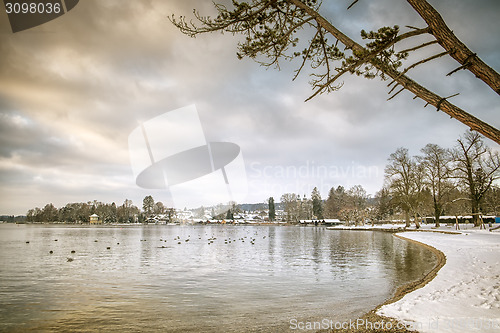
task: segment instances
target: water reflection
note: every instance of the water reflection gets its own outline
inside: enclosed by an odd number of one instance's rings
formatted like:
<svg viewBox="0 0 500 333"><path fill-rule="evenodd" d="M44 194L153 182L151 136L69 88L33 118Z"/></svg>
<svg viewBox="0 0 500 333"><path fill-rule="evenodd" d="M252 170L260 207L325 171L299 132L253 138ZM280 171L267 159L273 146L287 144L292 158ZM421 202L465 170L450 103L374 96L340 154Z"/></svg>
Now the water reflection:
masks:
<svg viewBox="0 0 500 333"><path fill-rule="evenodd" d="M434 259L429 251L384 233L336 231L308 227L194 226L76 227L66 226L0 225L0 331L42 330L94 331L103 330L159 330L170 332L190 331L195 332L288 331L290 319L310 321L323 319L344 320L360 315L389 297L397 284L414 279L433 266Z"/></svg>

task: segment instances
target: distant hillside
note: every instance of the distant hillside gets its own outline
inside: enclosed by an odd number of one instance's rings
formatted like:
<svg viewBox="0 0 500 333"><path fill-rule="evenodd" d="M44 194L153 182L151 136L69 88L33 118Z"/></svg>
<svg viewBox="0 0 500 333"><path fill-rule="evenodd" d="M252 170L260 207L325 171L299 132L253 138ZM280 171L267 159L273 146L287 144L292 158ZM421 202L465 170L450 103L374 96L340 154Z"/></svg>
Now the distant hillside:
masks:
<svg viewBox="0 0 500 333"><path fill-rule="evenodd" d="M24 222L26 221L26 216L21 215L17 216L11 215L0 215L0 221L7 222L7 223Z"/></svg>
<svg viewBox="0 0 500 333"><path fill-rule="evenodd" d="M264 210L268 209L268 204L266 203L255 203L251 204L247 203L248 204L240 204L238 205L241 210L246 211L251 211ZM281 210L281 203L275 203L275 209L279 210L280 208Z"/></svg>

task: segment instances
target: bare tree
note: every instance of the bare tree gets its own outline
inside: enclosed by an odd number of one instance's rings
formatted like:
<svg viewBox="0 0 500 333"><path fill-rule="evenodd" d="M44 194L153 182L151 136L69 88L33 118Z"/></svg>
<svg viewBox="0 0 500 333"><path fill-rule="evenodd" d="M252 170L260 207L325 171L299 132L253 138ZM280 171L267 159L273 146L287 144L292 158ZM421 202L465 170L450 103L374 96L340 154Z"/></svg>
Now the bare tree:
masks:
<svg viewBox="0 0 500 333"><path fill-rule="evenodd" d="M399 148L389 156L389 163L386 167L385 172L386 179L388 183L388 187L396 204L402 209L405 215L406 227L410 227L410 213L414 214L416 227L420 227L417 217L421 201L423 183L422 178L422 170L413 158L409 154L407 148Z"/></svg>
<svg viewBox="0 0 500 333"><path fill-rule="evenodd" d="M135 207L133 204L132 200L126 199L125 198L123 205L120 206L119 213L120 220L127 223L131 222L131 218L132 218L134 213Z"/></svg>
<svg viewBox="0 0 500 333"><path fill-rule="evenodd" d="M297 222L299 218L300 209L299 207L299 203L300 197L297 195L293 193L286 193L281 196L281 201L287 222Z"/></svg>
<svg viewBox="0 0 500 333"><path fill-rule="evenodd" d="M354 74L370 78L378 76L384 80L392 79L389 84L391 99L405 89L426 102L425 106L431 105L500 144L500 131L449 102L454 95L445 97L435 94L407 76L409 71L432 60L448 55L460 63L460 67L448 74L451 75L460 69L467 69L482 80L496 92L500 94L500 76L462 43L447 26L437 11L424 0L406 0L428 24L422 28L409 27L409 31L401 33L398 26L381 28L377 31L361 32L362 37L370 41L363 47L333 25L320 13L322 2L315 0L250 0L246 2L233 1L233 7L229 8L221 3L214 3L219 15L214 18L203 16L195 10L194 14L199 25L181 16L178 20L172 15L169 20L184 33L193 37L200 33L224 31L234 34L243 34L246 38L238 44L238 58L249 57L266 66L279 66L280 60L301 59L301 63L296 71L295 78L301 73L308 62L312 70L311 81L314 92L307 100L325 92L337 91L341 86L337 81L345 74ZM408 54L434 44L442 45L444 51L407 66L404 70L400 70ZM395 47L405 40L412 41L414 36L429 35L433 40L397 52ZM299 32L306 29L310 34L310 38L305 48L299 51ZM264 56L268 60L262 60L259 55ZM339 48L339 44L344 44L344 49ZM350 7L359 1L355 0Z"/></svg>
<svg viewBox="0 0 500 333"><path fill-rule="evenodd" d="M428 144L420 150L424 155L417 157L423 168L424 172L425 182L430 188L432 194L434 214L436 228L440 226L440 217L443 213L447 198L453 186L450 181L452 175L451 158L451 152L435 144Z"/></svg>
<svg viewBox="0 0 500 333"><path fill-rule="evenodd" d="M415 223L417 228L419 228L420 224L419 222L422 218L431 214L431 210L428 208L431 206L432 196L431 192L427 186L426 175L424 165L418 162L418 158L414 157L415 165L413 176L414 191L410 202L411 210L413 214Z"/></svg>
<svg viewBox="0 0 500 333"><path fill-rule="evenodd" d="M348 209L351 220L354 220L356 225L360 224L364 224L367 217L367 204L368 196L365 189L360 185L355 185L348 190L348 204L346 208Z"/></svg>
<svg viewBox="0 0 500 333"><path fill-rule="evenodd" d="M485 211L489 215L500 216L500 187L492 185L491 189L486 193L484 200Z"/></svg>
<svg viewBox="0 0 500 333"><path fill-rule="evenodd" d="M457 145L453 151L453 158L455 162L455 177L468 193L471 205L472 219L475 226L480 226L478 215L481 211L481 205L485 195L492 186L493 182L500 177L500 156L497 152L493 152L490 148L485 145L479 133L467 131L462 137L457 140Z"/></svg>

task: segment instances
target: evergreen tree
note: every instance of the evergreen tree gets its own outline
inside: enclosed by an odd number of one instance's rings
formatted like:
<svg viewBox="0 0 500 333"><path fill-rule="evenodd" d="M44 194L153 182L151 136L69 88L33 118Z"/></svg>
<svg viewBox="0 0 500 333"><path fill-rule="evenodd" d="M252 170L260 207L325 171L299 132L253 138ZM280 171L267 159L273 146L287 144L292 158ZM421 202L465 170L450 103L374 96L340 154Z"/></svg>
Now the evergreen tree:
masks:
<svg viewBox="0 0 500 333"><path fill-rule="evenodd" d="M50 204L46 204L42 211L42 221L45 222L54 222L57 220L58 216L58 210L51 202Z"/></svg>
<svg viewBox="0 0 500 333"><path fill-rule="evenodd" d="M341 215L340 212L344 209L346 205L347 195L344 187L339 185L337 189L331 188L329 192L329 195L326 201L325 206L325 217L330 218L341 219Z"/></svg>
<svg viewBox="0 0 500 333"><path fill-rule="evenodd" d="M321 196L317 187L314 187L314 188L311 195L312 203L313 214L316 218L317 219L323 219L323 203L321 197Z"/></svg>
<svg viewBox="0 0 500 333"><path fill-rule="evenodd" d="M149 218L151 215L153 211L155 202L154 201L153 197L150 195L148 196L146 196L143 200L143 210L146 216L146 218Z"/></svg>
<svg viewBox="0 0 500 333"><path fill-rule="evenodd" d="M376 193L375 197L376 201L375 212L375 218L380 221L383 220L387 219L389 216L393 214L393 210L391 202L390 191L385 187L383 187L380 191Z"/></svg>
<svg viewBox="0 0 500 333"><path fill-rule="evenodd" d="M269 220L271 221L275 221L276 215L275 211L275 207L274 198L272 197L271 196L268 200L269 216Z"/></svg>
<svg viewBox="0 0 500 333"><path fill-rule="evenodd" d="M299 196L293 193L286 193L281 196L281 204L282 204L285 216L287 222L295 223L299 221L300 215L300 208L299 204L300 198Z"/></svg>

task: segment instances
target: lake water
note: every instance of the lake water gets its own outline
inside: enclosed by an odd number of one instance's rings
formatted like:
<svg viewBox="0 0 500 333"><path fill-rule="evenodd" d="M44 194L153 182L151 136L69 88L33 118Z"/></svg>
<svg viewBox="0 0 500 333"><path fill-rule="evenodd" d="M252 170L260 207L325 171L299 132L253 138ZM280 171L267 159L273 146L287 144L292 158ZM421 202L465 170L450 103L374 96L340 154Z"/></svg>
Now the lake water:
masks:
<svg viewBox="0 0 500 333"><path fill-rule="evenodd" d="M0 228L0 331L58 331L87 332L108 331L217 332L290 332L290 320L306 322L328 320L343 321L355 318L391 297L396 286L419 277L434 266L436 260L430 251L382 232L335 231L312 227L262 226L168 226L162 225L124 226L13 225L2 224Z"/></svg>

